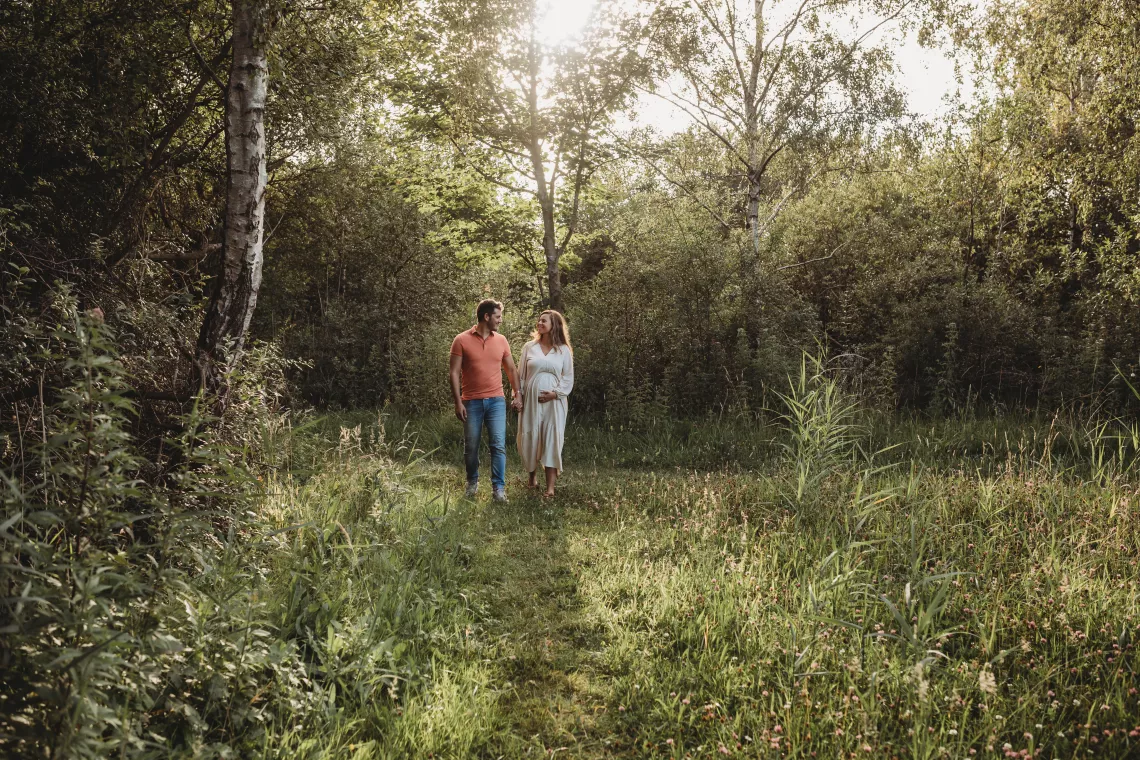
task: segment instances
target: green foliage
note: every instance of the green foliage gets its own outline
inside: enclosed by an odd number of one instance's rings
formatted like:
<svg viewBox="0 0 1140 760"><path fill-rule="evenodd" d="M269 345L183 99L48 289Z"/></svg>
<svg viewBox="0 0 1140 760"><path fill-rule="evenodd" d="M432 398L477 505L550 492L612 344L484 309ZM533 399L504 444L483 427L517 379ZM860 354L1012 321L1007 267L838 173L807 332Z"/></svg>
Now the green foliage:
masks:
<svg viewBox="0 0 1140 760"><path fill-rule="evenodd" d="M361 159L346 158L330 166L319 161L301 173L291 190L280 224L268 244L264 291L256 326L262 334L279 338L286 355L305 362L289 374L302 398L313 404L345 406L379 404L406 390L409 403L416 404L429 387L446 387L446 353L452 336L466 325L465 300L474 287L471 273L463 270L454 249L431 239L442 225L396 193L391 176ZM439 352L444 373L429 381L419 372L428 349Z"/></svg>
<svg viewBox="0 0 1140 760"><path fill-rule="evenodd" d="M0 8L0 375L3 511L0 515L0 754L16 757L716 756L791 753L870 756L1135 754L1136 513L1138 304L1137 13L1129 4L1105 0L998 3L984 31L998 85L993 100L935 130L866 133L900 114L885 48L854 49L813 17L785 56L756 59L771 88L738 91L753 26L687 22L689 7L660 6L678 64L726 134L614 135L617 112L657 63L644 53L640 10L607 4L581 45L550 49L532 43L533 2L400 4L282 5L270 56L268 258L253 347L230 379L226 415L217 420L183 397L208 274L217 262L223 157L218 91L228 63L226 3L52 0ZM456 498L461 429L445 415L447 346L482 295L506 296L505 334L518 346L548 288L548 258L560 259L578 364L561 501L540 503L514 491L510 507ZM392 419L312 420L281 405L379 406L417 415L418 442L391 439ZM756 247L738 219L766 219ZM828 370L802 353L818 345L832 358ZM1032 408L1029 419L993 413Z"/></svg>
<svg viewBox="0 0 1140 760"><path fill-rule="evenodd" d="M291 433L289 419L271 414L271 393L256 381L279 371L272 351L230 384L235 397L223 421L205 419L192 408L154 454L129 432L139 415L109 326L78 311L66 292L52 303L63 322L45 341L49 354L34 357L66 380L54 403L4 428L3 512L0 516L1 660L6 674L0 693L0 750L11 757L294 757L312 750L312 737L321 735L412 750L425 742L424 732L398 720L405 711L433 719L416 694L453 687L434 664L448 642L461 646L474 602L458 592L474 549L466 540L470 514L415 480L416 454L406 443L387 441L383 426L339 430L339 440ZM464 754L486 734L452 729L427 734L428 745Z"/></svg>
<svg viewBox="0 0 1140 760"><path fill-rule="evenodd" d="M449 143L462 170L475 173L505 197L500 205L514 213L481 222L530 274L546 305L561 309L562 256L578 231L582 202L597 171L616 156L612 127L618 112L633 101L635 88L646 83L652 64L643 47L658 25L647 23L639 7L610 2L597 3L580 35L555 46L535 33L547 9L533 0L497 0L473 9L466 4L440 0L416 6L402 43L415 52L394 73L392 91L410 132Z"/></svg>
<svg viewBox="0 0 1140 760"><path fill-rule="evenodd" d="M162 0L127 0L111 8L80 0L52 0L48 2L6 4L0 14L0 95L5 103L0 130L0 206L12 209L26 228L12 238L18 252L38 269L77 276L92 259L119 258L154 233L156 221L168 230L150 245L159 250L209 225L212 213L204 202L217 184L211 168L224 165L218 136L221 112L215 85L197 61L186 38L192 34L207 61L226 70L218 56L224 33L224 6L212 2L196 3L190 15L173 13L171 4ZM179 218L176 230L163 225L157 214ZM92 246L92 241L110 237L108 246ZM161 194L147 197L161 184Z"/></svg>
<svg viewBox="0 0 1140 760"><path fill-rule="evenodd" d="M1140 68L1133 53L1140 36L1140 18L1129 4L1086 0L1072 3L1048 2L995 10L989 35L998 56L997 74L1005 89L994 116L1006 158L1005 196L1008 207L1003 222L1014 230L1000 260L1027 299L1048 312L1060 337L1048 360L1065 375L1084 374L1090 385L1103 386L1113 379L1113 363L1133 370L1140 347L1136 329L1136 258L1140 245L1135 223L1140 204L1136 189L1140 171L1136 135L1136 107L1140 93ZM1129 395L1118 383L1118 402ZM1061 385L1069 378L1059 377L1052 381Z"/></svg>
<svg viewBox="0 0 1140 760"><path fill-rule="evenodd" d="M1043 381L1041 366L1049 328L999 275L991 276L979 262L985 255L972 249L968 219L944 211L948 207L968 216L970 207L959 202L968 191L954 184L962 178L948 157L920 160L918 167L868 176L856 182L818 190L788 212L773 237L774 259L808 262L789 271L793 287L813 308L835 354L850 354L852 374L859 377L867 395L888 405L935 406L947 412L965 406L971 396L982 395L987 403L1021 404Z"/></svg>
<svg viewBox="0 0 1140 760"><path fill-rule="evenodd" d="M206 747L229 735L244 734L264 716L258 707L231 710L225 699L244 692L247 698L268 683L297 678L279 654L269 658L268 646L253 645L245 659L233 657L246 610L215 599L193 579L220 559L209 537L228 523L232 538L234 510L248 491L243 469L205 428L195 411L182 419L181 433L167 441L160 462L146 463L129 429L136 412L110 328L78 311L66 291L53 307L62 320L46 342L48 354L36 359L54 366L62 384L52 405L5 428L3 534L4 639L0 656L5 663L3 744L15 756L88 757L154 755L164 736L180 745ZM148 471L155 463L163 468L160 476Z"/></svg>
<svg viewBox="0 0 1140 760"><path fill-rule="evenodd" d="M265 420L252 470L192 415L166 444L161 478L142 480L138 445L125 429L134 413L107 328L60 301L71 321L51 339L70 384L45 418L47 438L7 436L5 452L26 451L4 474L4 657L5 749L11 755L287 757L366 753L373 757L506 755L572 745L581 757L610 752L711 757L788 744L823 753L926 754L945 746L961 754L1004 745L1061 754L1088 749L1126 755L1136 696L1130 693L1138 542L1132 504L1134 446L1117 459L1115 441L1128 430L1058 418L1049 424L973 419L924 430L922 421L853 418L833 379L806 358L787 398L791 428L658 422L636 431L575 427L567 453L577 462L554 505L515 493L509 506L458 499L459 425L443 418L410 425L446 464L432 464L410 441L390 439L391 419ZM854 424L864 424L884 458L904 465L886 469L852 453ZM807 481L816 519L805 521L786 506Z"/></svg>
<svg viewBox="0 0 1140 760"><path fill-rule="evenodd" d="M914 443L921 426L900 424L885 437L899 466L885 469L857 456L837 455L817 495L821 519L807 523L785 506L797 480L793 468L746 469L755 459L733 463L732 451L770 447L771 429L666 424L638 433L580 427L571 441L579 466L567 473L554 504L513 492L511 505L449 500L459 485L457 423L440 418L412 424L430 444L442 444L438 465L416 464L425 478L404 492L375 458L366 416L323 422L322 438L335 452L305 484L283 480L268 504L275 523L287 527L304 518L327 528L301 527L272 536L280 562L271 582L278 598L302 598L290 614L333 631L308 645L338 685L335 720L295 727L268 740L275 754L352 751L393 758L418 750L444 756L537 754L564 746L569 756L745 757L794 747L823 756L926 756L1013 752L1125 756L1135 748L1133 683L1137 536L1128 480L1090 481L1082 454L1062 444L1080 432L1058 422L1051 440L1023 420L945 422L928 445ZM402 650L376 641L365 648L352 618L409 642ZM395 603L394 594L404 603L402 617L371 618L372 611ZM400 672L406 675L393 697L387 685ZM630 454L654 451L660 457L645 463ZM685 461L709 462L711 471L685 467ZM371 701L360 698L359 688L381 690ZM434 490L434 503L412 507Z"/></svg>
<svg viewBox="0 0 1140 760"><path fill-rule="evenodd" d="M598 208L593 224L609 224L618 248L596 277L573 286L570 312L576 343L576 373L575 402L582 408L604 410L615 423L644 424L648 418L666 413L689 418L711 413L745 415L765 407L767 388L782 387L801 350L811 343L810 321L778 278L756 284L757 304L745 299L745 285L738 272L738 243L718 229L700 208L673 203L648 192L632 200L621 200L619 183L612 206Z"/></svg>

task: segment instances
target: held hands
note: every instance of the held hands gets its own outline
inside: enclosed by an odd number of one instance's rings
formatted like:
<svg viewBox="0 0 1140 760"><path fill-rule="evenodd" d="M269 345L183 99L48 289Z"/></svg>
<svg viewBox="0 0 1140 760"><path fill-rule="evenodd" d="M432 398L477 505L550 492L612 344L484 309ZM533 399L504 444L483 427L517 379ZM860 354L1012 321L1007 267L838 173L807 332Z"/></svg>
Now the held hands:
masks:
<svg viewBox="0 0 1140 760"><path fill-rule="evenodd" d="M523 405L523 401L521 396L516 394L513 398L511 403L511 407L517 412L521 412Z"/></svg>

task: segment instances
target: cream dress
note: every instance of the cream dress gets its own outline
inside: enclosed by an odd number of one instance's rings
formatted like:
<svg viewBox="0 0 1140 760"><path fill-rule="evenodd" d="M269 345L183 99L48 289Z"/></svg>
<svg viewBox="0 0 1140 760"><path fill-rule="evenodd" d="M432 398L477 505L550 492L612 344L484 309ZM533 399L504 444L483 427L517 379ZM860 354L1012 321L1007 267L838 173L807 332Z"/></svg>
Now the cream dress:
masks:
<svg viewBox="0 0 1140 760"><path fill-rule="evenodd" d="M520 385L523 390L523 407L520 414L517 439L517 448L525 470L531 473L548 466L562 472L562 452L567 414L567 397L574 386L573 355L566 346L553 347L548 354L544 354L538 342L532 340L524 345L520 359ZM542 391L555 390L557 398L544 403L539 403L538 396Z"/></svg>

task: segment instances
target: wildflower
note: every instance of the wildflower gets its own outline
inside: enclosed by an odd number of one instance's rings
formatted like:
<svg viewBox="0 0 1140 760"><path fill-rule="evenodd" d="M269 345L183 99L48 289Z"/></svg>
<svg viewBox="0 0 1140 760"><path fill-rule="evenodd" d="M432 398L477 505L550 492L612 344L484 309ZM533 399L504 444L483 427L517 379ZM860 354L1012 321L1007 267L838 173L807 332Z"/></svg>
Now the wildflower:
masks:
<svg viewBox="0 0 1140 760"><path fill-rule="evenodd" d="M979 688L983 693L992 694L996 693L996 678L990 670L985 669L979 672Z"/></svg>
<svg viewBox="0 0 1140 760"><path fill-rule="evenodd" d="M947 733L951 736L957 736L959 732L955 729L950 729Z"/></svg>
<svg viewBox="0 0 1140 760"><path fill-rule="evenodd" d="M669 746L673 746L674 745L674 741L672 738L668 738L665 743Z"/></svg>

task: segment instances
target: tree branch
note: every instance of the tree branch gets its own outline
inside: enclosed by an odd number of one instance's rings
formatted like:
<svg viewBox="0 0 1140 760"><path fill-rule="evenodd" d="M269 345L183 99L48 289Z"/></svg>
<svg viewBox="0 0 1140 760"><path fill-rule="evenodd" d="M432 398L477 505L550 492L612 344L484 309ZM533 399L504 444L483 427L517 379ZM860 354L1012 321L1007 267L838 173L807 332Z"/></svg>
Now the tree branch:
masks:
<svg viewBox="0 0 1140 760"><path fill-rule="evenodd" d="M800 262L796 262L778 267L773 271L780 271L823 261L830 259L844 247L849 243L845 241L835 248L828 254L824 256Z"/></svg>

